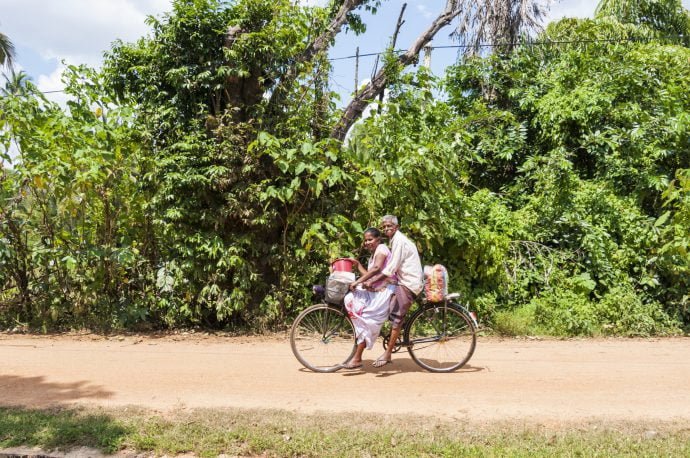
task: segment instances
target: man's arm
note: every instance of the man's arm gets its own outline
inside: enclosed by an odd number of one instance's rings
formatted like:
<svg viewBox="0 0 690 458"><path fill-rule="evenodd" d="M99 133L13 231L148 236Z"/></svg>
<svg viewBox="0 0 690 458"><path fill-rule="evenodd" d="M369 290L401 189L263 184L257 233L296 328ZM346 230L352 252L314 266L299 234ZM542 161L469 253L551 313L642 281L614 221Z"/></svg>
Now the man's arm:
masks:
<svg viewBox="0 0 690 458"><path fill-rule="evenodd" d="M397 272L402 262L403 256L403 244L397 243L399 244L392 244L391 250L392 256L386 267L380 272L387 277L391 276Z"/></svg>

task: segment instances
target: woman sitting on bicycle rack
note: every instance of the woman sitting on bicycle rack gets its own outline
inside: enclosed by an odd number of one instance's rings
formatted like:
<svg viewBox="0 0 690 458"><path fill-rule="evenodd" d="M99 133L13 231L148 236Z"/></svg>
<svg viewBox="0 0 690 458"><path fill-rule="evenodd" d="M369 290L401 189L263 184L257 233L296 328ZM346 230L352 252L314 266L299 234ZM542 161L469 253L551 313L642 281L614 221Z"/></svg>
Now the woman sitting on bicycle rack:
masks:
<svg viewBox="0 0 690 458"><path fill-rule="evenodd" d="M357 347L354 356L343 368L348 369L356 369L362 367L362 355L365 348L370 349L372 348L378 336L382 325L389 316L389 305L391 297L395 289L396 278L382 276L381 272L387 264L391 258L391 253L387 246L381 242L381 232L375 228L368 228L364 233L364 247L372 253L366 269L359 261L353 260L362 276L350 285L351 292L344 297L344 304L348 314L355 328L357 339Z"/></svg>

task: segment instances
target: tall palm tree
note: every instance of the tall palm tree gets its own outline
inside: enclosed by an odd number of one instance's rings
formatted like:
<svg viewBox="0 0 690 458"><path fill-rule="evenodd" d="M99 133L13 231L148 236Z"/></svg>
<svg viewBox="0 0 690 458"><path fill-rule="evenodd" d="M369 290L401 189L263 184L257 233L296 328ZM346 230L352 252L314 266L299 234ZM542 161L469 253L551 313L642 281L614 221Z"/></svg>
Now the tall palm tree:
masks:
<svg viewBox="0 0 690 458"><path fill-rule="evenodd" d="M0 32L0 66L12 67L16 52L13 44L8 37L4 33Z"/></svg>
<svg viewBox="0 0 690 458"><path fill-rule="evenodd" d="M24 93L29 89L29 85L30 79L27 73L23 71L16 72L14 69L10 68L3 76L5 81L4 87L0 87L0 97L7 97Z"/></svg>
<svg viewBox="0 0 690 458"><path fill-rule="evenodd" d="M458 25L453 35L464 47L464 54L479 54L484 46L491 46L491 51L498 49L508 51L514 48L519 40L541 30L543 21L548 10L548 2L544 0L455 0L455 11L459 11L459 20Z"/></svg>

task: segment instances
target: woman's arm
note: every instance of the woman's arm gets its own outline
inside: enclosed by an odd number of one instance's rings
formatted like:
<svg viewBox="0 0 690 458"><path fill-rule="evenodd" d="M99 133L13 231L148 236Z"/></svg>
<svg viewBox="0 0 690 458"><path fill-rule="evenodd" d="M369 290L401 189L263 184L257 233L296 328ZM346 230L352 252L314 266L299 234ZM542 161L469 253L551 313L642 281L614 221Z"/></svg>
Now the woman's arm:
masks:
<svg viewBox="0 0 690 458"><path fill-rule="evenodd" d="M351 258L357 267L358 270L361 276L366 274L367 272L367 270L358 259L352 258Z"/></svg>
<svg viewBox="0 0 690 458"><path fill-rule="evenodd" d="M369 270L365 270L361 264L361 263L357 266L360 267L360 272L364 272L355 282L350 283L350 289L354 289L357 285L363 283L373 277L381 273L381 270L385 262L387 255L386 253L382 251L377 249L373 256L373 261L372 266Z"/></svg>
<svg viewBox="0 0 690 458"><path fill-rule="evenodd" d="M366 279L361 283L365 289L370 289L374 283L375 284L381 280L388 277L382 273L383 266L387 257L387 254L383 254L380 263L376 267L376 269L372 268L369 272L371 272L371 275L368 275Z"/></svg>

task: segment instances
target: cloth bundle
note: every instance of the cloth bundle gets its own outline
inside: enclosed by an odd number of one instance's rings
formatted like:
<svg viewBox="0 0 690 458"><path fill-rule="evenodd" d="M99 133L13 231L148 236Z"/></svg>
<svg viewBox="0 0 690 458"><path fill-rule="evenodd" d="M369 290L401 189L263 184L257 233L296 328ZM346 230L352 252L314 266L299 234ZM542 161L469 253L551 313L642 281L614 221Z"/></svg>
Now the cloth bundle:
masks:
<svg viewBox="0 0 690 458"><path fill-rule="evenodd" d="M349 286L355 279L354 273L350 272L334 271L328 278L326 282L325 297L326 302L334 304L341 304L345 296L349 290Z"/></svg>
<svg viewBox="0 0 690 458"><path fill-rule="evenodd" d="M426 299L430 302L442 302L448 293L448 282L447 271L445 267L439 264L431 266L424 266L424 273L425 279L424 286Z"/></svg>

